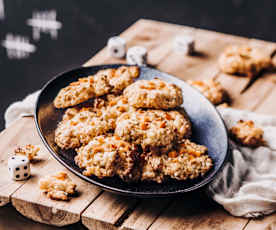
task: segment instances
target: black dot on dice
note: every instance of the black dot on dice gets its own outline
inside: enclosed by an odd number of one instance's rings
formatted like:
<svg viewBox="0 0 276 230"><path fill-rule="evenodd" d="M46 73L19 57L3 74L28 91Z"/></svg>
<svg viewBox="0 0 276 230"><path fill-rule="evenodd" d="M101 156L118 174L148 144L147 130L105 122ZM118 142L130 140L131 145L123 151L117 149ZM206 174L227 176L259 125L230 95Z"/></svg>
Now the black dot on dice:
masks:
<svg viewBox="0 0 276 230"><path fill-rule="evenodd" d="M19 171L19 168L17 166L16 171Z"/></svg>
<svg viewBox="0 0 276 230"><path fill-rule="evenodd" d="M117 53L119 51L116 49L114 49L114 52Z"/></svg>
<svg viewBox="0 0 276 230"><path fill-rule="evenodd" d="M21 176L17 175L16 174L16 178L19 178Z"/></svg>
<svg viewBox="0 0 276 230"><path fill-rule="evenodd" d="M25 172L24 177L27 177L29 175L26 173Z"/></svg>
<svg viewBox="0 0 276 230"><path fill-rule="evenodd" d="M15 157L10 158L13 159L15 159Z"/></svg>
<svg viewBox="0 0 276 230"><path fill-rule="evenodd" d="M27 166L24 166L25 171L27 168Z"/></svg>
<svg viewBox="0 0 276 230"><path fill-rule="evenodd" d="M25 159L22 159L22 162L25 162Z"/></svg>

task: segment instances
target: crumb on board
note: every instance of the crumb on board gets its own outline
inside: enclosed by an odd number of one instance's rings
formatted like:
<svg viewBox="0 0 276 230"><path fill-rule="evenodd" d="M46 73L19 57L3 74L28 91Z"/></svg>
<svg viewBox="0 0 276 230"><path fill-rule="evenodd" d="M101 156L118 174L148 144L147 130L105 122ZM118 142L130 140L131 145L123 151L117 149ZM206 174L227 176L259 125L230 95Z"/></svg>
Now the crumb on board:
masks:
<svg viewBox="0 0 276 230"><path fill-rule="evenodd" d="M262 129L258 127L257 128L252 120L245 121L241 120L239 120L236 125L231 128L230 131L230 135L232 138L234 140L240 144L244 146L253 147L258 147L264 145L263 134L264 133Z"/></svg>
<svg viewBox="0 0 276 230"><path fill-rule="evenodd" d="M223 87L219 81L212 79L207 79L203 80L189 80L186 82L195 88L203 94L209 101L215 105L218 105L229 101L229 96L227 92Z"/></svg>
<svg viewBox="0 0 276 230"><path fill-rule="evenodd" d="M52 175L48 175L40 179L39 184L39 188L42 190L46 192L48 198L55 200L63 200L65 201L70 199L70 195L71 195L75 194L76 190L76 185L71 179L66 172L61 171Z"/></svg>
<svg viewBox="0 0 276 230"><path fill-rule="evenodd" d="M242 76L253 77L259 74L263 69L269 69L272 65L272 60L263 50L259 48L246 45L233 45L226 48L226 49L222 54L219 59L219 66L221 71L228 74L237 74Z"/></svg>
<svg viewBox="0 0 276 230"><path fill-rule="evenodd" d="M40 147L38 145L26 144L28 145L19 146L14 149L14 153L17 154L25 155L30 161L34 159L37 155L37 154L40 150Z"/></svg>

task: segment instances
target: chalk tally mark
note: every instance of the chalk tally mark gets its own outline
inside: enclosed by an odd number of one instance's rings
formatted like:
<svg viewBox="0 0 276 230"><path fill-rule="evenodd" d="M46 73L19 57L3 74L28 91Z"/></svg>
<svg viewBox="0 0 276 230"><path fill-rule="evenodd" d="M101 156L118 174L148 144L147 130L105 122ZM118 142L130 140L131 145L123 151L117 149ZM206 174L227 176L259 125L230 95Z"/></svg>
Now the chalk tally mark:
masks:
<svg viewBox="0 0 276 230"><path fill-rule="evenodd" d="M29 42L29 38L24 36L19 35L7 34L6 37L6 39L1 42L3 43L1 43L4 48L6 48L8 58L11 59L21 59L28 58L30 54L35 52L37 47Z"/></svg>
<svg viewBox="0 0 276 230"><path fill-rule="evenodd" d="M27 20L26 23L33 28L33 39L35 40L39 40L40 38L40 34L41 32L45 33L49 33L52 39L57 39L58 35L58 30L61 29L62 25L62 23L56 20L56 12L55 10L51 10L49 11L34 11L32 15L32 18Z"/></svg>

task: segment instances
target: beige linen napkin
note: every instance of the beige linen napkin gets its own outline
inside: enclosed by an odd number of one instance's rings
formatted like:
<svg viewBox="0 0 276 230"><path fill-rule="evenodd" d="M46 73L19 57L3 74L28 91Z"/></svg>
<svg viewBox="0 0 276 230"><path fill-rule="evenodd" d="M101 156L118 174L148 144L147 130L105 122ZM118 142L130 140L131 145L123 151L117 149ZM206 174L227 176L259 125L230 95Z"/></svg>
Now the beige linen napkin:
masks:
<svg viewBox="0 0 276 230"><path fill-rule="evenodd" d="M248 120L252 120L259 126L263 128L264 132L264 138L267 143L267 147L261 147L253 149L242 147L230 141L232 147L230 160L225 165L223 169L212 183L208 186L207 191L215 201L222 205L225 209L235 216L252 217L256 217L269 214L276 210L276 117L261 115L246 111L242 111L229 108L219 109L219 110L228 128L232 127L239 119ZM14 121L22 116L33 113L36 99L40 91L38 91L26 97L23 101L15 102L9 106L5 113L6 128Z"/></svg>
<svg viewBox="0 0 276 230"><path fill-rule="evenodd" d="M216 202L220 204L234 216L253 217L257 217L269 214L276 210L276 117L262 115L246 111L242 111L229 108L224 109L219 109L227 127L230 128L240 119L247 120L253 120L256 124L264 130L264 139L268 146L253 149L245 147L242 147L230 141L232 149L231 154L230 161L226 163L225 167L208 188L208 191Z"/></svg>

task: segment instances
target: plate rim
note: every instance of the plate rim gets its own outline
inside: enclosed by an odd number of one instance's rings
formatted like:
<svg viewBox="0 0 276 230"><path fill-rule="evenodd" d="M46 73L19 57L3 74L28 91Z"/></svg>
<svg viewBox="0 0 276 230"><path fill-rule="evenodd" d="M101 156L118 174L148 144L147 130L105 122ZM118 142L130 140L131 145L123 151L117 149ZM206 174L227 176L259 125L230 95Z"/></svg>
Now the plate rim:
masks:
<svg viewBox="0 0 276 230"><path fill-rule="evenodd" d="M146 66L148 68L153 69L166 74L173 78L181 81L188 86L197 91L209 106L213 107L214 111L220 119L222 123L224 132L226 135L227 140L226 145L226 152L224 153L224 157L221 164L210 176L210 178L202 181L195 185L180 191L170 191L154 193L152 192L142 192L128 191L110 186L96 181L93 179L85 176L71 167L62 160L55 151L51 148L43 134L40 126L38 120L39 104L41 95L49 85L57 79L65 74L72 72L77 72L85 69L102 68L117 68L121 66L132 66L127 64L104 64L102 65L94 65L75 68L62 72L56 75L45 83L42 88L38 95L36 100L34 113L35 123L36 128L39 135L44 145L50 153L54 158L56 160L71 172L87 182L97 186L104 190L127 196L138 197L142 198L163 197L167 197L176 196L187 192L191 192L199 189L204 187L213 181L218 173L221 171L229 158L230 154L230 147L228 134L226 126L224 121L221 115L213 104L201 93L188 84L183 80L178 78L172 74L156 69Z"/></svg>

